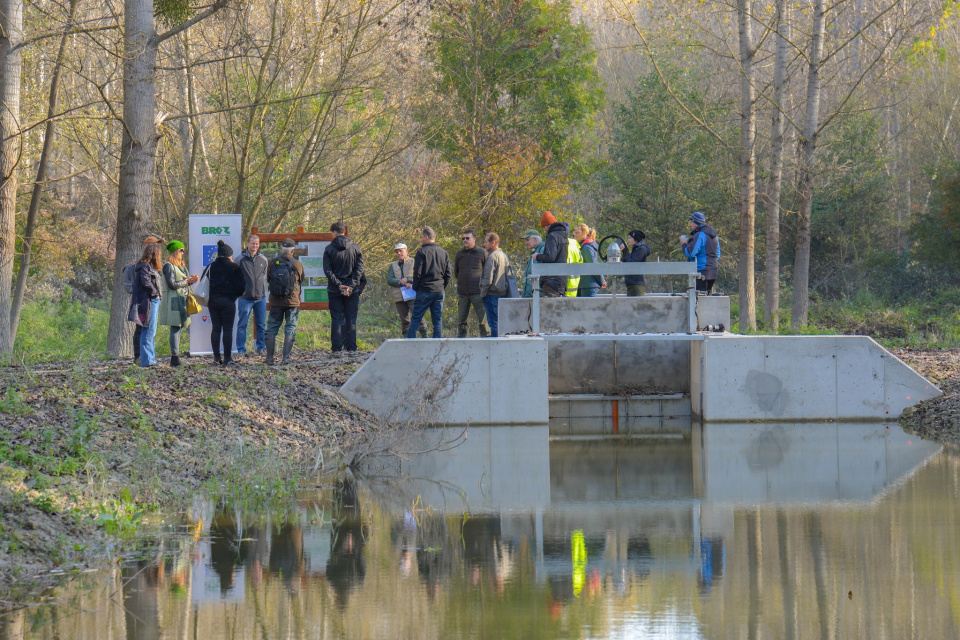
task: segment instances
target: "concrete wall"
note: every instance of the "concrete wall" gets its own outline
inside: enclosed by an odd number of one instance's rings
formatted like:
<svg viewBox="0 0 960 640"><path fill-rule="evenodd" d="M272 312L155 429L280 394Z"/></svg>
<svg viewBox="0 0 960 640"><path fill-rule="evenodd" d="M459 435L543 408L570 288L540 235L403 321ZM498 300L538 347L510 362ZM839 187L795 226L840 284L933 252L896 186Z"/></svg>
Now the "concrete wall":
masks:
<svg viewBox="0 0 960 640"><path fill-rule="evenodd" d="M691 344L691 393L693 414L708 422L862 420L896 419L906 407L939 395L940 390L867 336L743 336L719 334Z"/></svg>
<svg viewBox="0 0 960 640"><path fill-rule="evenodd" d="M671 395L651 396L552 395L550 401L550 436L645 435L689 435L691 430L690 399L687 395L675 394ZM617 402L617 425L614 429L613 402Z"/></svg>
<svg viewBox="0 0 960 640"><path fill-rule="evenodd" d="M541 331L545 333L603 333L688 332L688 302L686 296L667 294L650 294L640 297L602 295L590 298L541 298ZM499 301L499 331L501 335L531 332L532 299L521 298L505 299ZM728 296L698 296L698 327L721 323L730 328L730 301Z"/></svg>
<svg viewBox="0 0 960 640"><path fill-rule="evenodd" d="M549 392L556 394L669 394L689 392L690 370L690 341L589 340L579 341L575 340L549 340Z"/></svg>
<svg viewBox="0 0 960 640"><path fill-rule="evenodd" d="M395 339L386 341L341 388L341 393L354 404L390 422L419 422L431 424L466 425L546 424L548 419L547 352L546 342L539 338L477 338L473 339Z"/></svg>

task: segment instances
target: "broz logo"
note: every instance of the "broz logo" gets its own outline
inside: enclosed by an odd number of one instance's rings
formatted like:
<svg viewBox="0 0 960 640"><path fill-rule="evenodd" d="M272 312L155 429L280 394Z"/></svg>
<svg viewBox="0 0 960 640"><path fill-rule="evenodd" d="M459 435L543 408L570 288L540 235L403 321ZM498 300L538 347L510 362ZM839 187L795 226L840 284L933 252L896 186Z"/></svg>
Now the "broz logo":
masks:
<svg viewBox="0 0 960 640"><path fill-rule="evenodd" d="M225 227L202 227L201 232L202 235L230 235L229 227L223 226Z"/></svg>

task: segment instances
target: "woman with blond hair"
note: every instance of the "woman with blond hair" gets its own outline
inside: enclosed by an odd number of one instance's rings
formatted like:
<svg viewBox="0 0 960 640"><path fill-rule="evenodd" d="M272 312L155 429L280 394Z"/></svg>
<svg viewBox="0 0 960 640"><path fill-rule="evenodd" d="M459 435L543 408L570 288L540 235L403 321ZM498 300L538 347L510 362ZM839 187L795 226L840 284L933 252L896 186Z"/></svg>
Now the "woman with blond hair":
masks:
<svg viewBox="0 0 960 640"><path fill-rule="evenodd" d="M162 267L161 254L161 245L155 242L145 246L141 257L136 265L130 318L143 328L140 337L140 367L148 367L156 364L155 349L155 341L162 290L160 271Z"/></svg>
<svg viewBox="0 0 960 640"><path fill-rule="evenodd" d="M575 228L573 232L574 237L581 246L582 263L599 263L599 246L596 240L596 230L581 222ZM595 297L600 289L606 287L606 283L602 276L598 275L580 277L577 297Z"/></svg>
<svg viewBox="0 0 960 640"><path fill-rule="evenodd" d="M162 301L160 307L159 325L170 326L169 341L171 356L170 366L177 366L181 364L179 359L181 332L190 324L190 317L187 311L187 299L191 291L190 286L199 280L198 276L188 274L184 261L185 245L180 241L174 240L166 245L169 254L167 263L162 268Z"/></svg>

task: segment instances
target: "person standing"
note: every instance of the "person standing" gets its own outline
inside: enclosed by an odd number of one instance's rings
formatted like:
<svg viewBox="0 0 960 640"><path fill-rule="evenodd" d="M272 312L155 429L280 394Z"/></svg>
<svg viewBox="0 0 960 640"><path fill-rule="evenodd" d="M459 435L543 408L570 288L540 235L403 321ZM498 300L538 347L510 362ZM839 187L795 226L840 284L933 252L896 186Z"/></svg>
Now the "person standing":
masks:
<svg viewBox="0 0 960 640"><path fill-rule="evenodd" d="M136 266L139 261L134 261L125 266L122 271L122 281L128 293L133 296L136 277ZM135 328L133 338L133 355L134 365L138 364L140 356L140 340L143 328L140 324L135 324ZM151 244L163 244L162 237L155 235L149 235L144 238L142 245L144 249Z"/></svg>
<svg viewBox="0 0 960 640"><path fill-rule="evenodd" d="M712 226L706 224L705 215L701 212L696 212L691 215L689 222L690 237L680 236L681 247L685 256L691 261L696 261L698 273L702 276L696 282L696 290L710 293L718 275L718 261L720 257L720 249L717 233Z"/></svg>
<svg viewBox="0 0 960 640"><path fill-rule="evenodd" d="M566 225L557 221L551 212L547 211L543 215L540 222L541 226L546 232L543 252L534 255L534 259L538 262L549 264L566 264L569 245L569 233ZM567 278L558 275L540 278L541 297L558 297L565 296L567 285Z"/></svg>
<svg viewBox="0 0 960 640"><path fill-rule="evenodd" d="M544 244L538 232L533 229L528 229L521 237L530 253L526 264L524 278L524 285L521 297L528 298L532 298L532 288L531 273L535 255L542 252Z"/></svg>
<svg viewBox="0 0 960 640"><path fill-rule="evenodd" d="M599 262L599 246L596 240L596 230L581 222L574 229L574 237L580 245L580 251L583 264L594 264ZM606 288L606 283L603 277L599 275L587 275L580 278L577 296L582 297L595 297L601 288Z"/></svg>
<svg viewBox="0 0 960 640"><path fill-rule="evenodd" d="M633 230L629 232L626 242L628 246L628 250L622 258L622 262L646 262L650 252L649 246L644 242L645 234L639 230ZM624 282L626 286L628 296L641 296L645 295L645 277L641 274L639 275L629 275L624 277Z"/></svg>
<svg viewBox="0 0 960 640"><path fill-rule="evenodd" d="M357 350L356 327L363 276L364 262L360 248L345 235L346 229L344 223L336 222L329 228L335 237L323 252L323 268L328 281L328 295L331 320L331 350L336 353L346 349L349 353Z"/></svg>
<svg viewBox="0 0 960 640"><path fill-rule="evenodd" d="M161 259L161 243L151 243L146 245L140 260L136 263L132 302L135 307L136 324L142 328L139 341L139 366L148 367L156 364L155 351L155 342L162 291L160 270L162 266Z"/></svg>
<svg viewBox="0 0 960 640"><path fill-rule="evenodd" d="M449 255L436 242L436 232L431 227L425 227L422 232L422 244L414 259L414 271L412 280L402 279L400 283L405 286L409 283L416 292L415 304L410 326L406 338L415 338L417 328L429 308L433 327L433 338L442 338L442 314L445 289L451 278Z"/></svg>
<svg viewBox="0 0 960 640"><path fill-rule="evenodd" d="M212 327L211 342L215 363L226 366L232 364L233 336L234 323L236 318L236 301L244 293L245 284L241 268L232 259L233 249L221 239L217 245L217 257L210 266L209 274L210 284L210 292L208 304ZM222 338L222 358L221 355L221 336Z"/></svg>
<svg viewBox="0 0 960 640"><path fill-rule="evenodd" d="M478 321L480 337L487 337L490 331L480 290L480 282L487 257L487 252L481 247L477 245L475 232L471 229L465 229L461 235L462 248L456 253L454 260L454 276L457 280L458 306L458 338L467 338L467 327L471 305Z"/></svg>
<svg viewBox="0 0 960 640"><path fill-rule="evenodd" d="M488 252L480 284L480 292L483 302L487 320L489 324L491 337L498 337L498 308L499 300L507 295L507 271L509 267L509 258L499 247L499 235L492 232L486 235L483 244L484 249Z"/></svg>
<svg viewBox="0 0 960 640"><path fill-rule="evenodd" d="M245 285L244 292L237 302L237 324L236 349L240 358L246 355L247 331L251 310L254 316L255 332L255 347L257 355L263 355L265 351L266 305L268 260L260 251L260 238L253 234L248 237L245 249L237 262L243 274Z"/></svg>
<svg viewBox="0 0 960 640"><path fill-rule="evenodd" d="M386 277L395 306L402 325L401 337L406 337L409 328L411 316L415 302L415 298L403 299L403 289L413 290L408 286L401 285L401 280L405 279L411 282L413 275L413 269L414 261L409 258L407 244L399 243L393 248L397 260L388 264ZM420 337L426 337L427 328L425 322L421 321L419 328Z"/></svg>
<svg viewBox="0 0 960 640"><path fill-rule="evenodd" d="M187 311L187 299L191 291L189 287L200 279L197 275L188 274L184 259L185 245L177 240L172 240L166 247L169 253L168 260L163 266L162 273L162 294L158 324L170 327L169 336L169 342L171 357L170 366L180 366L180 343L182 331L190 325L190 317Z"/></svg>
<svg viewBox="0 0 960 640"><path fill-rule="evenodd" d="M292 255L297 243L289 237L282 241L280 255L270 261L268 266L269 314L265 340L266 346L266 365L274 365L276 338L282 324L285 332L282 364L287 364L294 344L299 312L301 287L304 276L303 264Z"/></svg>

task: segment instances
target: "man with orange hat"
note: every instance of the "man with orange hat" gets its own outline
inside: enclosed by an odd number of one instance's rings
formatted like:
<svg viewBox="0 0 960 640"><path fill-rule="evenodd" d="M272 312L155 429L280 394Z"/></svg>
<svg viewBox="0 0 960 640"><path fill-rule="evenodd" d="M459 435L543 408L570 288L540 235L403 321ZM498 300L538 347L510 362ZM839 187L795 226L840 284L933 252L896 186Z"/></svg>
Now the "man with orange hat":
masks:
<svg viewBox="0 0 960 640"><path fill-rule="evenodd" d="M566 264L569 241L569 231L566 225L557 221L553 214L549 211L545 211L540 221L540 225L546 232L543 251L533 257L539 263L553 263ZM541 297L560 297L565 295L566 289L566 279L562 276L549 276L540 278Z"/></svg>

